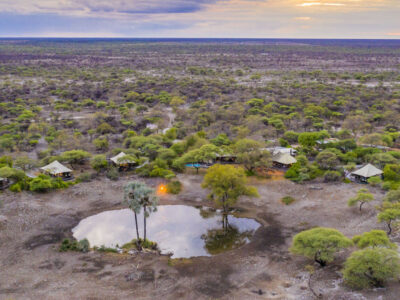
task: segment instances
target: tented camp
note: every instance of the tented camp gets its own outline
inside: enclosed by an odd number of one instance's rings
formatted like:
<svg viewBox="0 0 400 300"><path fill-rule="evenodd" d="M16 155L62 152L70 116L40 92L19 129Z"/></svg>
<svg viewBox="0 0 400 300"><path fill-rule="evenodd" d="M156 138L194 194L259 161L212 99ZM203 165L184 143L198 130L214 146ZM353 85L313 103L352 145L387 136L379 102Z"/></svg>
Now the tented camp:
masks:
<svg viewBox="0 0 400 300"><path fill-rule="evenodd" d="M228 154L224 154L216 156L215 161L215 163L224 164L234 164L236 161L237 157L236 155Z"/></svg>
<svg viewBox="0 0 400 300"><path fill-rule="evenodd" d="M4 178L0 177L0 190L6 189L9 185L10 183L8 179L6 178Z"/></svg>
<svg viewBox="0 0 400 300"><path fill-rule="evenodd" d="M54 177L60 177L64 179L65 180L71 179L73 178L72 174L72 170L63 165L57 161L53 161L53 162L39 169L43 172Z"/></svg>
<svg viewBox="0 0 400 300"><path fill-rule="evenodd" d="M131 168L136 165L136 161L133 160L129 158L127 154L123 152L120 152L119 154L111 158L110 159L110 160L114 165L118 167L120 171L132 169ZM128 157L125 159L123 158Z"/></svg>
<svg viewBox="0 0 400 300"><path fill-rule="evenodd" d="M293 164L297 162L297 160L292 156L288 153L278 153L272 157L272 160L275 167L289 167Z"/></svg>
<svg viewBox="0 0 400 300"><path fill-rule="evenodd" d="M370 164L368 164L363 167L362 168L351 173L351 177L355 179L357 181L363 182L367 182L369 178L376 176L382 176L383 172L383 171Z"/></svg>
<svg viewBox="0 0 400 300"><path fill-rule="evenodd" d="M283 153L288 153L292 156L294 156L298 153L297 152L294 148L280 147L272 147L268 148L264 148L260 150L268 150L273 156L276 155Z"/></svg>

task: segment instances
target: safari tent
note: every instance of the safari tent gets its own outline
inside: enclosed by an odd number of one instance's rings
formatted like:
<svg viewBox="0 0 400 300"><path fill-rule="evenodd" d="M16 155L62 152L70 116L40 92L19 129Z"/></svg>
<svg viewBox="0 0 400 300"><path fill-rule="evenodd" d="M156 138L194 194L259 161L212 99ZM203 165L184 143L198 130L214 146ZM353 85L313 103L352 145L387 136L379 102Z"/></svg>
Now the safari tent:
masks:
<svg viewBox="0 0 400 300"><path fill-rule="evenodd" d="M111 158L110 159L111 162L121 170L127 170L131 169L135 164L136 166L136 161L129 159L130 158L125 159L123 158L127 156L127 154L123 152L120 152L119 154Z"/></svg>
<svg viewBox="0 0 400 300"><path fill-rule="evenodd" d="M363 167L351 173L351 177L355 179L357 181L363 182L367 182L369 178L376 176L381 176L383 175L383 171L377 168L371 164L368 164Z"/></svg>
<svg viewBox="0 0 400 300"><path fill-rule="evenodd" d="M57 161L55 161L39 169L43 172L51 176L56 177L60 177L67 180L73 178L72 173L73 171L67 167L63 165Z"/></svg>
<svg viewBox="0 0 400 300"><path fill-rule="evenodd" d="M0 190L6 189L9 185L9 180L6 178L4 178L0 177Z"/></svg>
<svg viewBox="0 0 400 300"><path fill-rule="evenodd" d="M224 154L216 156L215 161L215 163L224 164L234 164L236 161L237 157L236 155L228 154Z"/></svg>
<svg viewBox="0 0 400 300"><path fill-rule="evenodd" d="M289 167L293 164L297 162L297 160L292 156L288 153L278 153L272 157L272 159L274 166L279 167Z"/></svg>

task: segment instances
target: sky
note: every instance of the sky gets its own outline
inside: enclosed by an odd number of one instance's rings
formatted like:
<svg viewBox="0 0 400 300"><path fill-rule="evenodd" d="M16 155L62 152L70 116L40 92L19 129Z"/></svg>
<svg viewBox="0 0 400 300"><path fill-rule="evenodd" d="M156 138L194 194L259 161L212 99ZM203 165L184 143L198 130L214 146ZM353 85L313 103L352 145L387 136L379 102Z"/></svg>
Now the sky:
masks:
<svg viewBox="0 0 400 300"><path fill-rule="evenodd" d="M186 38L363 38L400 39L400 0L0 0L0 37L163 37Z"/></svg>

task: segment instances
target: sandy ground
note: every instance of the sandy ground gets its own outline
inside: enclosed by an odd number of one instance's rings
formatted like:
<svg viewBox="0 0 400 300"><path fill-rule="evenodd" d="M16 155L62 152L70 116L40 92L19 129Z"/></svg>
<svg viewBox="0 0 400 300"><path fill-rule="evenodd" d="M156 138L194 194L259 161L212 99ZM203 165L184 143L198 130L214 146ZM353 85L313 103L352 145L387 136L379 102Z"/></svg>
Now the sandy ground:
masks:
<svg viewBox="0 0 400 300"><path fill-rule="evenodd" d="M0 299L314 299L308 285L309 274L305 270L306 266L313 263L305 258L291 256L288 251L292 238L299 231L316 226L336 227L349 237L376 228L385 228L382 224L377 224L374 206L380 203L383 193L370 187L376 198L374 203L365 205L361 213L355 208L347 208L347 200L362 186L355 184L314 184L300 185L284 180L264 180L252 179L251 183L257 186L261 197L254 199L243 198L236 204L244 216L253 217L263 224L250 243L238 249L211 257L204 257L169 261L168 257L149 253L122 255L91 252L85 254L74 252L61 253L57 251L60 241L65 237L71 236L71 229L83 218L99 212L122 207L122 188L125 183L136 178L129 175L116 182L103 179L77 185L65 190L42 195L27 193L14 194L8 191L0 194ZM323 294L323 299L398 299L399 283L393 283L387 288L360 293L350 291L340 281L340 266L333 264L321 271L315 264L316 271L310 283L315 292ZM184 191L178 196L163 196L159 204L213 205L206 199L207 192L200 187L202 175L186 174L178 176L184 185ZM297 201L286 207L278 200L287 195L293 196ZM338 256L338 263L344 258L346 252ZM160 181L154 180L149 184L156 185Z"/></svg>

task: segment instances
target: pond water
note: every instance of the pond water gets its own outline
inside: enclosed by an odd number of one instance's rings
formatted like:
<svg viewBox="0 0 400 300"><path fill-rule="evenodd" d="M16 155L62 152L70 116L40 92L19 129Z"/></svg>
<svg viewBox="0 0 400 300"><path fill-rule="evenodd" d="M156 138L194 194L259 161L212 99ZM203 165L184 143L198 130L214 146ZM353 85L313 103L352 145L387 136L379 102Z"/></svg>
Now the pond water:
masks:
<svg viewBox="0 0 400 300"><path fill-rule="evenodd" d="M158 207L157 211L151 214L147 219L147 239L157 242L162 254L173 253L172 258L185 258L199 256L208 256L239 247L249 242L253 234L261 225L253 219L236 217L232 215L225 217L219 212L206 207L198 208L182 205L166 205ZM136 238L134 215L130 209L122 209L103 212L84 219L72 230L74 236L78 241L85 238L89 240L91 247L96 246L116 247L117 245L122 246ZM138 217L140 237L143 237L143 217L142 212Z"/></svg>

